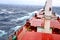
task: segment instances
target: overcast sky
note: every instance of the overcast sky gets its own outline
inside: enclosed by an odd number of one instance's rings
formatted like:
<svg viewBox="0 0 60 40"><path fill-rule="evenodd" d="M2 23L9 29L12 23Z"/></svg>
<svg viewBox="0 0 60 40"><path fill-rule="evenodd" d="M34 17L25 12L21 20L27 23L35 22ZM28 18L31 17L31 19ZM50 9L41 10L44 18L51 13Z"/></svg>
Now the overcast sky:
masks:
<svg viewBox="0 0 60 40"><path fill-rule="evenodd" d="M23 5L44 5L46 0L0 0L0 4L12 4L21 5L25 4ZM52 2L53 6L59 6L60 8L60 0L53 0L53 4Z"/></svg>

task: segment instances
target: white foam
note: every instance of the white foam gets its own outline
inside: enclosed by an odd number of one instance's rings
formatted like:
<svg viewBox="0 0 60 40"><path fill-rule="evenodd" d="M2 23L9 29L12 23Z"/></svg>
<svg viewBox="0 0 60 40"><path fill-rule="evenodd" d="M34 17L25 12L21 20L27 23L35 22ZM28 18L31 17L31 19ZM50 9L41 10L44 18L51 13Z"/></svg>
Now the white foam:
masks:
<svg viewBox="0 0 60 40"><path fill-rule="evenodd" d="M23 20L31 18L28 16L23 16L25 17L17 18L17 20Z"/></svg>
<svg viewBox="0 0 60 40"><path fill-rule="evenodd" d="M56 16L59 17L60 17L60 14L59 16L56 12Z"/></svg>
<svg viewBox="0 0 60 40"><path fill-rule="evenodd" d="M21 29L21 26L17 26L11 29L15 31L17 31L20 27Z"/></svg>
<svg viewBox="0 0 60 40"><path fill-rule="evenodd" d="M8 33L2 30L0 30L0 37L6 34Z"/></svg>
<svg viewBox="0 0 60 40"><path fill-rule="evenodd" d="M15 13L11 11L10 11L6 11L10 14Z"/></svg>
<svg viewBox="0 0 60 40"><path fill-rule="evenodd" d="M16 22L20 20L20 21L25 20L31 18L29 16L25 16L20 18L10 20L12 21L16 21Z"/></svg>
<svg viewBox="0 0 60 40"><path fill-rule="evenodd" d="M2 12L1 10L0 14L4 13L6 12Z"/></svg>
<svg viewBox="0 0 60 40"><path fill-rule="evenodd" d="M38 11L33 11L35 12L31 12L34 13L38 13Z"/></svg>
<svg viewBox="0 0 60 40"><path fill-rule="evenodd" d="M16 21L16 22L20 20L25 20L29 19L33 16L34 16L37 11L35 11L31 13L27 13L30 15L22 17L20 18L10 20L12 21Z"/></svg>

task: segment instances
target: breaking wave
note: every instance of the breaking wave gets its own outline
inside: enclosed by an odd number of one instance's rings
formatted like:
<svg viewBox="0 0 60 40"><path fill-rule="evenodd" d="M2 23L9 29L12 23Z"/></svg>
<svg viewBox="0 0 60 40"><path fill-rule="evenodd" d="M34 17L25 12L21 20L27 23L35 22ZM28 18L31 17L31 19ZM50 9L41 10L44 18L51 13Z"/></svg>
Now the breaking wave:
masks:
<svg viewBox="0 0 60 40"><path fill-rule="evenodd" d="M8 33L2 30L0 30L0 37L6 34Z"/></svg>
<svg viewBox="0 0 60 40"><path fill-rule="evenodd" d="M36 14L34 14L35 10L34 12L30 12L30 13L26 11L21 11L19 12L13 12L15 13L9 12L11 13L7 12L9 13L5 12L7 13L4 12L0 13L0 27L1 25L0 30L1 28L0 33L0 37L4 35L8 35L12 33L18 29L20 27L25 24L27 19L29 19ZM2 31L3 30L5 31Z"/></svg>

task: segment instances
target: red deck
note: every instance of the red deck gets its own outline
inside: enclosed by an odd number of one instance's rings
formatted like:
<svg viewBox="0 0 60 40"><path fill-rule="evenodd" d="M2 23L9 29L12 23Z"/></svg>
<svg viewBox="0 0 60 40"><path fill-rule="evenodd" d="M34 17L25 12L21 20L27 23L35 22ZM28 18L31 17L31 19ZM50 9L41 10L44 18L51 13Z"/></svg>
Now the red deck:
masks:
<svg viewBox="0 0 60 40"><path fill-rule="evenodd" d="M31 26L37 27L38 26L43 27L44 25L44 19L37 19L34 17L30 20ZM52 27L60 29L60 22L57 20L51 20L50 23L50 27Z"/></svg>
<svg viewBox="0 0 60 40"><path fill-rule="evenodd" d="M23 40L41 40L42 36L41 38L42 35L41 34L32 32L31 34L31 32L27 32L22 39Z"/></svg>
<svg viewBox="0 0 60 40"><path fill-rule="evenodd" d="M22 40L60 40L60 35L51 34L47 34L36 32L28 32L23 36Z"/></svg>

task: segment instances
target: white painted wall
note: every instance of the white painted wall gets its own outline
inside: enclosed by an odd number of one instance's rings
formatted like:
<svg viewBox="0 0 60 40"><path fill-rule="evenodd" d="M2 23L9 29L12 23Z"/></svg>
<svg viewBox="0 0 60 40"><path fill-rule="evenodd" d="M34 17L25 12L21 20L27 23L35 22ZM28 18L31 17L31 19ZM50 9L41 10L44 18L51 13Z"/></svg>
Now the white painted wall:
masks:
<svg viewBox="0 0 60 40"><path fill-rule="evenodd" d="M37 32L43 32L43 28L39 27L37 27Z"/></svg>

